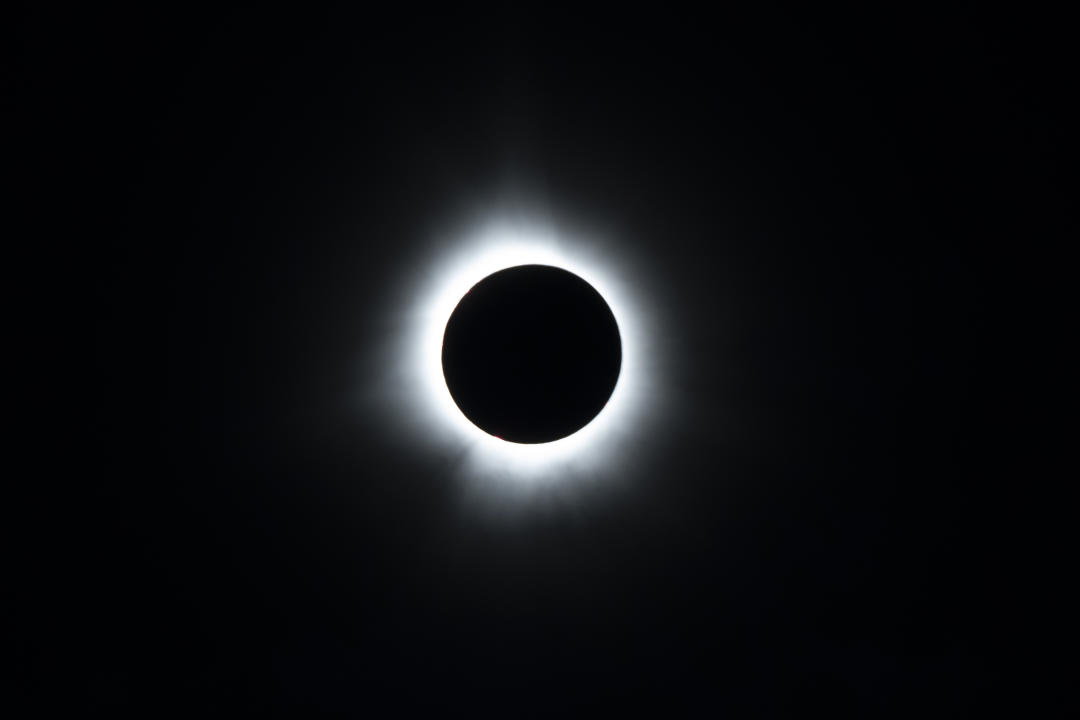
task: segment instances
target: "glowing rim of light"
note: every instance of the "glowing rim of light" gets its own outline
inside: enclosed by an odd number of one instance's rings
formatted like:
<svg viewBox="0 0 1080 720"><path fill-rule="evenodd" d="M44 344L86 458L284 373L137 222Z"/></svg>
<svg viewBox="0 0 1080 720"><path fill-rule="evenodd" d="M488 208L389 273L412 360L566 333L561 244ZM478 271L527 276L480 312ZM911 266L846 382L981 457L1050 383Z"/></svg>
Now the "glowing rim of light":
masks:
<svg viewBox="0 0 1080 720"><path fill-rule="evenodd" d="M638 434L647 392L642 365L643 312L636 306L614 259L598 257L593 246L582 242L573 243L545 225L495 222L471 237L453 257L443 259L418 301L421 311L416 333L412 339L412 370L420 381L423 396L428 399L425 416L458 447L466 448L469 470L488 475L496 472L501 478L522 479L553 478L554 473L570 471L592 474L618 460L616 450L622 447L625 436ZM566 437L548 443L520 444L496 438L472 423L456 405L446 384L442 366L442 346L446 325L461 299L475 285L497 271L532 264L558 267L581 277L602 296L616 319L622 346L622 361L616 386L603 409L586 426Z"/></svg>

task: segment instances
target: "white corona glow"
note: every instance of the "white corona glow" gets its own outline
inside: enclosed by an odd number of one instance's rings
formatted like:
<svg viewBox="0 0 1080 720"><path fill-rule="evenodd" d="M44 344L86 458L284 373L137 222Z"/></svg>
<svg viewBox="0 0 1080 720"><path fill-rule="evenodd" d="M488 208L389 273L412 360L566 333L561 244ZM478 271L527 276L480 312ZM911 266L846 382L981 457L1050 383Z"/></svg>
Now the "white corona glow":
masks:
<svg viewBox="0 0 1080 720"><path fill-rule="evenodd" d="M624 259L602 253L603 243L564 236L548 225L534 221L493 221L459 238L441 238L440 249L427 269L417 269L422 279L412 283L413 293L402 345L385 360L397 364L390 370L400 392L394 393L395 415L406 419L413 435L418 431L438 444L455 462L457 471L489 488L516 493L588 478L611 477L639 450L649 424L656 421L656 381L647 370L653 357L646 352L649 316L630 290L631 277ZM519 444L498 439L477 427L457 407L446 384L442 366L442 344L447 322L461 299L477 283L499 270L527 264L549 265L570 271L590 284L605 299L617 322L622 348L621 369L615 388L605 407L590 423L570 436L549 443Z"/></svg>

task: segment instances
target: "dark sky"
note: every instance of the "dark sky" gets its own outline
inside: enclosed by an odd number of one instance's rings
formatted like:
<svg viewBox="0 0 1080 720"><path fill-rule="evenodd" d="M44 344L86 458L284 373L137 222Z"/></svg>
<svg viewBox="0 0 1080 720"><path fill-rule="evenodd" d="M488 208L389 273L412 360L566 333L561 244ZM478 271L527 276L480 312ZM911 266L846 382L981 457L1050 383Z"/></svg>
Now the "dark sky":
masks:
<svg viewBox="0 0 1080 720"><path fill-rule="evenodd" d="M38 701L157 714L161 708L282 713L595 714L629 706L664 709L667 716L962 715L995 706L1003 687L998 656L1005 611L997 565L1009 542L1000 522L1007 451L995 442L1008 389L999 379L1000 329L1019 319L993 300L1014 253L1059 200L1044 177L1059 138L1049 121L1059 102L1041 19L989 13L976 4L923 11L809 10L755 2L753 10L698 17L520 11L435 18L423 13L224 11L199 16L182 9L102 14L36 10L15 23L15 72L6 75L32 167L22 188L49 198L35 226L44 248L74 267L52 297L86 328L64 356L81 388L77 413L62 412L54 456L72 465L41 506L39 581L57 589L33 600L44 617L29 645L30 691ZM452 457L419 428L409 437L392 414L351 400L379 389L401 322L403 284L431 260L433 235L510 198L607 232L659 331L645 340L659 367L664 423L651 423L632 468L612 460L608 490L492 519L463 509Z"/></svg>

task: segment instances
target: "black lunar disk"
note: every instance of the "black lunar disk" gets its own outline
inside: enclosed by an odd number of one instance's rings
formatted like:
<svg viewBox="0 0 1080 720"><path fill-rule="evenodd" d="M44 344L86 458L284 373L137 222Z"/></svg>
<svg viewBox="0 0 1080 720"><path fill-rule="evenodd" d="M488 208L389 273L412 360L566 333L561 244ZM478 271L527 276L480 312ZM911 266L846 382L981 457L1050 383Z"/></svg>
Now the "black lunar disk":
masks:
<svg viewBox="0 0 1080 720"><path fill-rule="evenodd" d="M445 329L442 354L443 373L454 401L468 419L488 434L516 443L545 443L571 435L589 423L603 409L617 382L621 364L621 343L617 323L607 303L591 285L568 271L545 265L523 265L496 272L473 286L457 305Z"/></svg>

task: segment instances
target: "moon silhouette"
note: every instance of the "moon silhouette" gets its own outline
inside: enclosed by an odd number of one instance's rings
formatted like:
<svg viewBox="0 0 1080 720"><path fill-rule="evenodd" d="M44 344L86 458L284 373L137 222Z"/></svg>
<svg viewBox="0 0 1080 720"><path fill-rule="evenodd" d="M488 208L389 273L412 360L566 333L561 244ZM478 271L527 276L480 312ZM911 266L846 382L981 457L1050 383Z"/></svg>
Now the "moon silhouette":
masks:
<svg viewBox="0 0 1080 720"><path fill-rule="evenodd" d="M453 401L468 419L486 433L509 442L527 444L548 443L578 432L602 411L618 381L622 357L621 339L615 318L605 299L587 282L569 271L546 265L520 265L493 273L472 287L458 303L447 324L443 339L442 358L443 373Z"/></svg>

